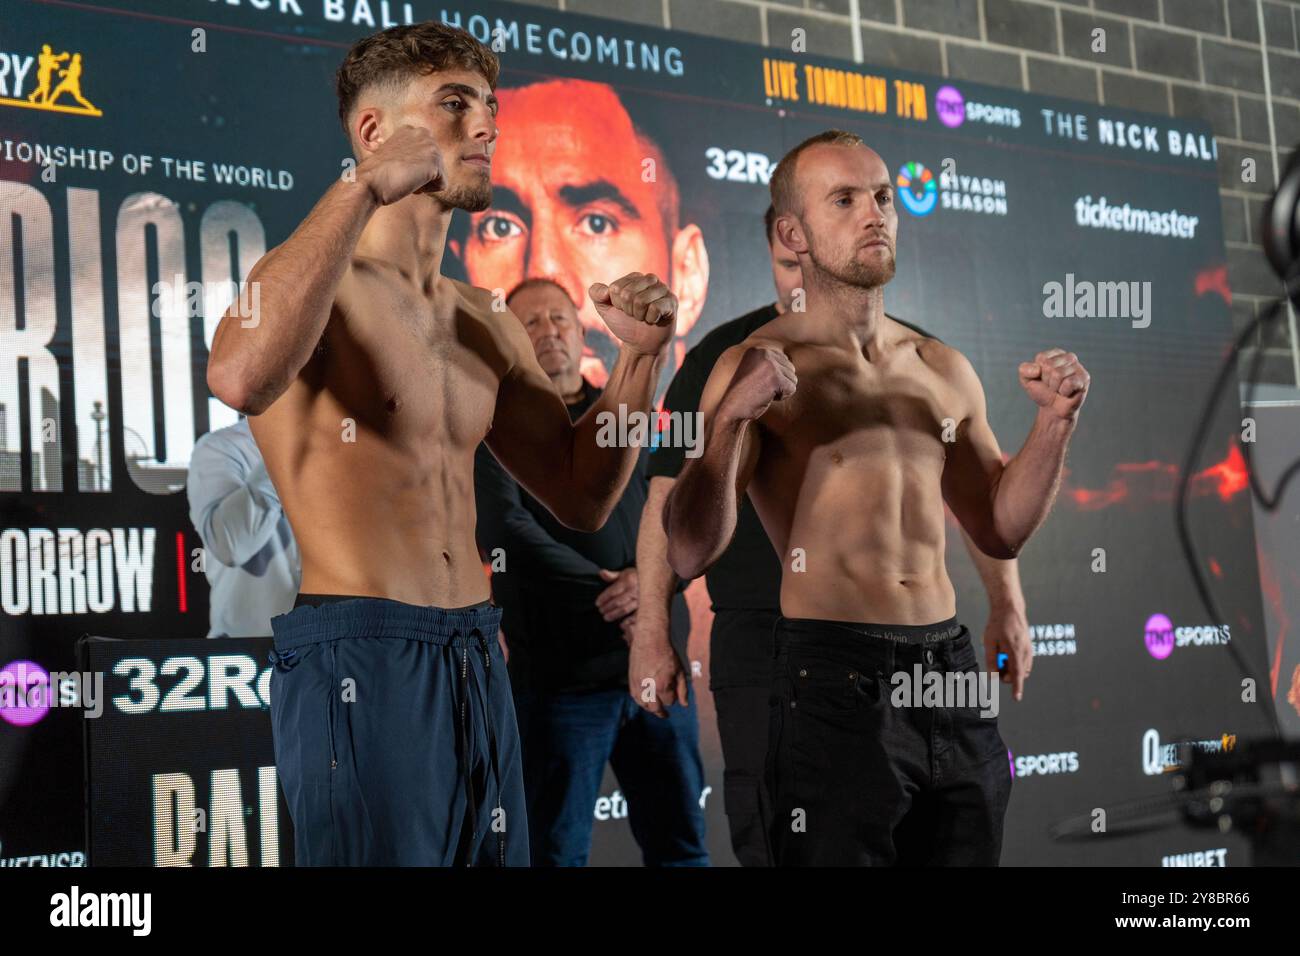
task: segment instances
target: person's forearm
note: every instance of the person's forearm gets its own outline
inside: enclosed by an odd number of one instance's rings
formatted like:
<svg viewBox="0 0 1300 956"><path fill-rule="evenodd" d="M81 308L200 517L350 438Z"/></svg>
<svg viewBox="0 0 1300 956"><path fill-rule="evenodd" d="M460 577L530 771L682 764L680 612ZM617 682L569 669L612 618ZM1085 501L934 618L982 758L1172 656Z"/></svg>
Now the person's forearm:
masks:
<svg viewBox="0 0 1300 956"><path fill-rule="evenodd" d="M984 586L991 608L1009 609L1025 612L1025 600L1021 586L1017 559L1003 560L987 556L963 529L962 538Z"/></svg>
<svg viewBox="0 0 1300 956"><path fill-rule="evenodd" d="M687 462L673 489L665 507L664 524L667 534L668 562L677 575L686 579L698 577L724 552L735 532L738 513L736 483L745 429L752 426L750 420L734 418L720 411L706 429L703 454Z"/></svg>
<svg viewBox="0 0 1300 956"><path fill-rule="evenodd" d="M641 448L632 445L620 434L611 442L597 440L608 428L606 415L612 415L616 425L633 411L648 415L648 430L653 428L653 392L658 380L665 356L664 351L650 356L623 346L603 392L597 401L575 424L571 436L569 476L573 492L579 497L589 520L581 522L585 527L593 523L596 529L601 528L619 501L637 463ZM620 406L624 407L626 413L620 416Z"/></svg>
<svg viewBox="0 0 1300 956"><path fill-rule="evenodd" d="M677 588L678 579L667 560L667 538L663 526L664 506L674 484L674 479L659 477L651 479L639 526L636 549L639 591L637 639L669 641L671 602Z"/></svg>
<svg viewBox="0 0 1300 956"><path fill-rule="evenodd" d="M240 567L260 552L275 533L282 513L277 501L265 499L253 486L245 486L227 496L207 509L207 514L196 525L205 549L222 564L231 567Z"/></svg>
<svg viewBox="0 0 1300 956"><path fill-rule="evenodd" d="M992 508L995 533L1012 554L1018 554L1025 543L1041 524L1050 511L1058 489L1069 441L1075 427L1074 423L1040 411L1024 445L1016 456L1004 467L996 486Z"/></svg>
<svg viewBox="0 0 1300 956"><path fill-rule="evenodd" d="M291 236L256 263L248 276L245 293L236 298L215 331L208 367L208 385L218 399L246 414L259 414L281 395L309 360L324 331L339 286L361 234L378 205L369 187L362 181L339 181L333 184Z"/></svg>

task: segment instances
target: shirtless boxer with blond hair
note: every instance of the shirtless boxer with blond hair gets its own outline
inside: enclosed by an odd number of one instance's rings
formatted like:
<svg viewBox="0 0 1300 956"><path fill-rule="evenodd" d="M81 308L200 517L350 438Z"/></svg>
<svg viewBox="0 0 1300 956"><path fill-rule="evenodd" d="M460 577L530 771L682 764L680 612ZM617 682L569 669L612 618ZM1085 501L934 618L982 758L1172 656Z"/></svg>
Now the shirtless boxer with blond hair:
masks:
<svg viewBox="0 0 1300 956"><path fill-rule="evenodd" d="M968 631L957 622L954 590L945 569L945 501L978 548L996 559L1014 558L1051 509L1068 445L1091 380L1074 355L1055 348L1019 365L1020 383L1039 410L1021 452L1005 463L986 417L984 391L970 363L958 351L884 316L884 285L894 276L897 224L892 178L883 160L854 135L833 129L801 143L782 160L770 181L779 240L798 256L806 292L806 311L783 313L721 356L703 392L705 452L685 465L664 512L669 562L680 577L696 577L724 551L736 527L737 503L746 491L783 564L766 781L773 801L772 850L778 865L997 864L1010 783L1006 749L995 723L973 706L897 707L891 700L891 676L897 672L969 673L978 667Z"/></svg>

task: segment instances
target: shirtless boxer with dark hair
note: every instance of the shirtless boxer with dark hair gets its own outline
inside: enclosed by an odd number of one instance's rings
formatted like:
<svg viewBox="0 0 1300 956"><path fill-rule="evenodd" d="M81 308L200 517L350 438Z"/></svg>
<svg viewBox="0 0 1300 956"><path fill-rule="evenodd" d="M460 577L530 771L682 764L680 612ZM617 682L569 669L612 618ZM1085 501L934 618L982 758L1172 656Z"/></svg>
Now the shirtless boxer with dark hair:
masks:
<svg viewBox="0 0 1300 956"><path fill-rule="evenodd" d="M488 208L489 173L496 137L496 57L464 31L431 22L389 29L355 44L338 72L339 112L358 162L353 174L332 185L294 234L253 266L247 285L260 284L260 314L250 323L248 300L224 316L213 341L207 380L215 396L246 414L302 552L302 591L292 612L276 618L272 710L277 766L294 821L298 864L528 864L528 852L516 723L497 634L500 619L475 547L474 451L482 440L520 484L567 526L594 532L613 510L636 464L639 448L598 447L596 418L620 405L648 411L672 333L677 301L655 276L634 273L588 292L621 347L608 387L586 416L572 423L518 320L487 292L446 278L440 271L451 211Z"/></svg>
<svg viewBox="0 0 1300 956"><path fill-rule="evenodd" d="M782 160L770 181L779 239L800 258L807 310L783 314L722 355L704 390L705 449L681 472L665 510L669 562L680 577L696 577L724 551L736 527L738 500L746 491L783 564L767 773L774 814L771 832L775 862L786 865L997 864L1010 783L1006 749L995 723L970 707L896 707L891 704L890 677L896 671L971 672L978 668L968 631L956 622L955 593L945 569L945 501L978 547L993 558L1014 558L1050 510L1089 377L1074 355L1054 348L1019 366L1020 382L1039 410L1021 452L1005 464L986 416L983 389L970 363L957 351L885 317L883 287L893 277L897 219L891 175L883 160L854 135L832 130L805 141Z"/></svg>

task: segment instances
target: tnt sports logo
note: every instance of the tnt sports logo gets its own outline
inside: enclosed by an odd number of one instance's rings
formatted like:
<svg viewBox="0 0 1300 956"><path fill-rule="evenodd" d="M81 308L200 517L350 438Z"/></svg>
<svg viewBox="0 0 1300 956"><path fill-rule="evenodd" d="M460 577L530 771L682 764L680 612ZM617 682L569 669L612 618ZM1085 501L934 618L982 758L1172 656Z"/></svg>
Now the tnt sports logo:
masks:
<svg viewBox="0 0 1300 956"><path fill-rule="evenodd" d="M963 95L953 86L943 86L936 92L935 103L936 113L943 124L950 128L955 128L961 125L965 120L965 101Z"/></svg>
<svg viewBox="0 0 1300 956"><path fill-rule="evenodd" d="M1013 779L1023 779L1038 776L1078 773L1080 764L1078 752L1063 752L1012 756L1008 750L1011 761L1011 775Z"/></svg>
<svg viewBox="0 0 1300 956"><path fill-rule="evenodd" d="M1167 615L1157 613L1149 617L1144 630L1144 641L1151 656L1160 661L1169 657L1175 647L1225 646L1231 642L1230 625L1175 626Z"/></svg>
<svg viewBox="0 0 1300 956"><path fill-rule="evenodd" d="M935 98L935 110L941 122L949 128L956 128L967 122L1015 128L1020 128L1021 119L1018 109L991 105L967 100L959 90L952 86L943 86L937 90Z"/></svg>
<svg viewBox="0 0 1300 956"><path fill-rule="evenodd" d="M1163 660L1169 657L1174 647L1174 630L1172 622L1166 615L1157 613L1152 615L1145 624L1144 639L1148 651L1152 657L1158 660Z"/></svg>
<svg viewBox="0 0 1300 956"><path fill-rule="evenodd" d="M898 196L909 212L918 217L927 215L935 209L938 201L938 189L937 184L930 170L921 163L913 161L905 164L900 168L897 178Z"/></svg>
<svg viewBox="0 0 1300 956"><path fill-rule="evenodd" d="M34 725L44 718L50 709L48 690L51 676L40 664L29 660L15 660L0 668L0 719L13 726L24 727Z"/></svg>
<svg viewBox="0 0 1300 956"><path fill-rule="evenodd" d="M47 42L35 56L15 53L0 52L0 105L88 116L102 117L104 113L83 95L82 84L84 66L81 52L55 51Z"/></svg>

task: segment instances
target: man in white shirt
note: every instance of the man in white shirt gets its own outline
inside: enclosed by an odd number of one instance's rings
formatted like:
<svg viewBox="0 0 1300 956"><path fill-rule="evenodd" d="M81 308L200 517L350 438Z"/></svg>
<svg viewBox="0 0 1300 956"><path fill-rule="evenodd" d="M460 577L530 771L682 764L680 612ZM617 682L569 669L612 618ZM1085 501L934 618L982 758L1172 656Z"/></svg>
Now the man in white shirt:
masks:
<svg viewBox="0 0 1300 956"><path fill-rule="evenodd" d="M194 447L187 484L190 518L203 543L205 552L204 570L210 586L210 637L271 636L270 618L291 611L301 578L301 564L298 549L280 502L244 417L235 425L201 435Z"/></svg>

